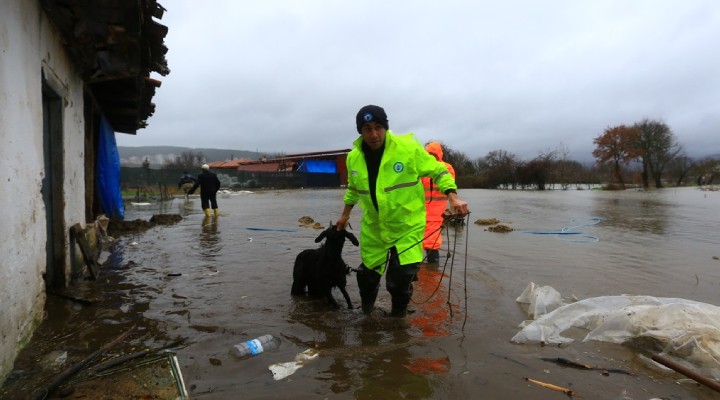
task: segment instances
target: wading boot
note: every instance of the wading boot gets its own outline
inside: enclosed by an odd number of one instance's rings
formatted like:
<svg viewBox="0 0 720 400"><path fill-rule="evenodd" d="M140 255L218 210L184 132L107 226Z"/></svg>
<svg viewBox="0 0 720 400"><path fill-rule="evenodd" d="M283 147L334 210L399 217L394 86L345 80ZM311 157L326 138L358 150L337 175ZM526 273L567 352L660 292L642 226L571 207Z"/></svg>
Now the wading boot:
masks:
<svg viewBox="0 0 720 400"><path fill-rule="evenodd" d="M372 311L374 308L374 303L362 303L361 306L362 310L364 314L369 315Z"/></svg>
<svg viewBox="0 0 720 400"><path fill-rule="evenodd" d="M370 314L373 309L378 294L381 275L373 271L368 269L361 264L361 265L356 274L357 281L361 299L361 307L364 314Z"/></svg>
<svg viewBox="0 0 720 400"><path fill-rule="evenodd" d="M390 317L397 318L404 318L407 314L407 307L401 307L397 306L399 307L393 307L390 314Z"/></svg>
<svg viewBox="0 0 720 400"><path fill-rule="evenodd" d="M437 250L427 250L427 260L426 258L427 263L431 263L438 264L439 262L439 251Z"/></svg>
<svg viewBox="0 0 720 400"><path fill-rule="evenodd" d="M209 208L203 210L206 217L210 217L211 216L211 212Z"/></svg>
<svg viewBox="0 0 720 400"><path fill-rule="evenodd" d="M217 209L214 209L214 215L216 218L219 214L219 208L215 208Z"/></svg>

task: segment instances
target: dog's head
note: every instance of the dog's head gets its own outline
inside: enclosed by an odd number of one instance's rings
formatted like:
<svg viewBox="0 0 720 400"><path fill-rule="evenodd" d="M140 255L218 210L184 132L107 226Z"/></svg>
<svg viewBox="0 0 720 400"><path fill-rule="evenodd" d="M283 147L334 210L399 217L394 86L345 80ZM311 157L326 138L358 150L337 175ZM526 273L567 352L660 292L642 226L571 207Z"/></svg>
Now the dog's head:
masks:
<svg viewBox="0 0 720 400"><path fill-rule="evenodd" d="M335 225L331 222L329 227L320 234L315 240L316 244L326 238L329 240L335 239L344 241L346 237L354 246L359 246L359 242L355 235L346 230L338 231Z"/></svg>

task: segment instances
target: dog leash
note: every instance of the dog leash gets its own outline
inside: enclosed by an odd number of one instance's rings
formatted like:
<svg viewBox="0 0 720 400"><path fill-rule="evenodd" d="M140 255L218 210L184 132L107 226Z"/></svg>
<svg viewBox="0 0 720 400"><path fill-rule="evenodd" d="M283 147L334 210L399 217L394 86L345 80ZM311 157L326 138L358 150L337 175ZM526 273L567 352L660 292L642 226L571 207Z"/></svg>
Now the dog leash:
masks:
<svg viewBox="0 0 720 400"><path fill-rule="evenodd" d="M469 212L464 216L459 216L456 214L450 214L447 209L446 212L442 214L443 219L443 223L439 227L434 230L417 242L409 246L405 249L399 252L394 256L390 253L392 249L388 249L388 254L386 257L385 265L386 269L391 261L395 258L399 258L399 255L424 242L424 240L430 237L440 230L448 225L451 221L458 222L463 222L467 216L469 221ZM379 270L380 265L372 268L365 267L368 269L375 271ZM348 268L352 271L357 273L359 269L357 268Z"/></svg>
<svg viewBox="0 0 720 400"><path fill-rule="evenodd" d="M466 216L459 216L456 214L450 214L447 209L442 215L443 219L443 223L437 228L424 237L419 241L411 245L402 251L397 253L396 257L399 257L399 255L424 242L424 240L430 237L440 230L445 227L452 221L457 222L464 221L465 217L470 215L469 211ZM386 267L390 260L389 258L386 262Z"/></svg>

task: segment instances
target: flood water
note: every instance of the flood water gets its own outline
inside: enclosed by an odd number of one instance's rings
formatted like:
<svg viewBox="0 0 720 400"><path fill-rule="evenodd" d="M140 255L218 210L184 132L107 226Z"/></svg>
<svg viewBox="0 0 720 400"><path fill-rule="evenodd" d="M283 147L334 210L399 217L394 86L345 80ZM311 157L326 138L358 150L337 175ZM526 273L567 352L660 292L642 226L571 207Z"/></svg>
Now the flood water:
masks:
<svg viewBox="0 0 720 400"><path fill-rule="evenodd" d="M116 321L139 320L155 337L188 339L177 355L192 399L276 398L487 399L559 399L563 394L525 382L525 377L569 388L584 399L716 399L717 393L649 365L641 356L650 356L642 350L615 344L577 341L565 347L510 343L527 313L515 300L530 282L551 286L567 298L583 299L598 296L630 294L680 298L720 305L720 261L712 257L720 255L720 193L684 188L649 191L520 191L462 190L459 196L470 204L469 226L449 229L441 254L447 255L448 244L455 255L445 268L422 267L405 327L354 310L330 308L325 301L291 297L293 259L301 250L318 246L313 240L322 231L299 226L298 219L308 215L325 226L341 212L343 190L300 190L226 194L219 196L220 217L205 219L197 198L147 206L126 205L126 220L147 219L155 213L180 213L184 218L178 224L120 238L105 266L105 290L114 293L111 311L97 317L100 325L111 326ZM268 333L281 338L281 347L249 359L239 359L232 354L233 345ZM274 380L268 365L290 361L310 347L321 355L284 379ZM543 361L541 357L562 357L583 363L632 371L636 375L610 374L567 368ZM471 222L481 218L496 218L516 231L509 233L493 233ZM346 241L344 259L352 268L360 265L359 250ZM354 274L348 278L348 291L356 307L360 301ZM377 306L389 311L390 301L383 279ZM356 208L350 221L359 238L361 209ZM582 233L574 235L550 235L565 228ZM342 295L335 289L334 295L343 306Z"/></svg>

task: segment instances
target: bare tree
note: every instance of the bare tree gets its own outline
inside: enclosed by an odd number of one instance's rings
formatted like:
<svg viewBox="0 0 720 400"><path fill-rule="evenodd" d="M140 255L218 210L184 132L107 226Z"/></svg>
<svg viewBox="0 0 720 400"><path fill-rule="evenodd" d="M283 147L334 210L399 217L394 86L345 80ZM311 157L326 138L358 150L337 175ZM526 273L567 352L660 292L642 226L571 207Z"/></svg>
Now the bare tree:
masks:
<svg viewBox="0 0 720 400"><path fill-rule="evenodd" d="M187 151L180 154L173 159L167 161L162 165L166 169L182 169L187 170L199 168L206 161L205 157L202 152Z"/></svg>
<svg viewBox="0 0 720 400"><path fill-rule="evenodd" d="M550 175L550 163L545 159L541 157L538 157L530 161L517 164L516 172L517 170L516 176L517 182L522 189L531 188L533 187L538 190L545 190L549 175Z"/></svg>
<svg viewBox="0 0 720 400"><path fill-rule="evenodd" d="M710 158L712 157L707 157L700 160L695 163L694 170L697 177L697 181L698 185L708 185L712 184L715 179L720 175L720 159Z"/></svg>
<svg viewBox="0 0 720 400"><path fill-rule="evenodd" d="M488 168L487 173L489 187L496 187L503 186L507 189L511 184L514 189L517 182L516 177L517 168L520 163L519 158L515 155L505 150L495 150L488 153L485 157L485 162Z"/></svg>
<svg viewBox="0 0 720 400"><path fill-rule="evenodd" d="M683 153L679 153L668 165L668 172L675 180L675 186L681 186L684 180L692 169L695 164L694 160Z"/></svg>
<svg viewBox="0 0 720 400"><path fill-rule="evenodd" d="M641 155L643 167L643 186L649 187L648 174L653 178L656 188L662 188L662 175L669 162L675 158L682 150L675 136L667 125L661 122L650 120L646 118L633 126L640 131L638 146L642 150Z"/></svg>
<svg viewBox="0 0 720 400"><path fill-rule="evenodd" d="M530 161L537 167L536 178L536 184L539 190L544 190L547 183L551 184L551 189L554 189L554 185L557 180L557 150L549 150L544 152L540 152L536 158ZM539 189L541 185L543 189Z"/></svg>
<svg viewBox="0 0 720 400"><path fill-rule="evenodd" d="M561 142L556 150L557 160L555 164L555 179L561 186L563 190L567 190L569 185L572 163L571 165L570 153L569 149Z"/></svg>

